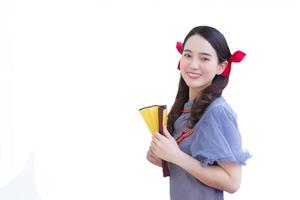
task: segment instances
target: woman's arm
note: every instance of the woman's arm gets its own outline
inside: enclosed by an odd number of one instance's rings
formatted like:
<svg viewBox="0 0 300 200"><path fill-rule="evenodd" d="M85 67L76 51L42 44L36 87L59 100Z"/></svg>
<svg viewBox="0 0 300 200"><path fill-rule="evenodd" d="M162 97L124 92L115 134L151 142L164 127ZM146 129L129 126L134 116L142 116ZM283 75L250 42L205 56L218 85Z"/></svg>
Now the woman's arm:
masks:
<svg viewBox="0 0 300 200"><path fill-rule="evenodd" d="M185 153L181 151L178 156L174 161L174 163L184 169L193 176L203 183L211 187L226 191L226 192L233 193L237 191L240 185L241 179L241 175L242 167L237 164L226 162L228 163L218 163L218 165L203 167L199 161Z"/></svg>
<svg viewBox="0 0 300 200"><path fill-rule="evenodd" d="M220 163L216 166L210 166L203 167L199 161L180 150L174 138L170 134L166 128L164 128L164 132L165 136L162 136L159 132L153 135L150 149L158 158L171 162L179 166L184 169L193 176L203 183L211 187L219 189L230 193L234 193L239 188L241 180L241 166L236 164L230 163Z"/></svg>

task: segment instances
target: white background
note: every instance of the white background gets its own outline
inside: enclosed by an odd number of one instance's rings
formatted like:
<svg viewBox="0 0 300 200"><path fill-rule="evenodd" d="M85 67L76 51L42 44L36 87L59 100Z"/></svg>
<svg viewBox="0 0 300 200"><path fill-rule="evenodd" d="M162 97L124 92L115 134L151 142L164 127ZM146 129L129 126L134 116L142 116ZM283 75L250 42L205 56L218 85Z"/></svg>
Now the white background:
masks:
<svg viewBox="0 0 300 200"><path fill-rule="evenodd" d="M299 4L295 1L199 1L135 1L91 0L79 1L57 0L48 1L30 0L0 0L0 188L6 185L17 175L32 152L35 152L34 177L36 188L42 200L79 199L169 199L169 180L162 177L162 170L147 162L145 158L150 142L151 136L138 111L142 107L155 104L166 104L170 109L177 91L179 73L176 68L180 57L175 47L177 40L182 41L189 30L198 25L210 25L220 30L226 37L232 52L239 49L248 54L241 64L233 64L230 82L224 93L225 98L232 106L238 115L238 121L244 145L253 155L244 168L241 189L234 194L226 194L226 199L294 199L299 195L297 181L300 177L299 148L299 88L299 22Z"/></svg>

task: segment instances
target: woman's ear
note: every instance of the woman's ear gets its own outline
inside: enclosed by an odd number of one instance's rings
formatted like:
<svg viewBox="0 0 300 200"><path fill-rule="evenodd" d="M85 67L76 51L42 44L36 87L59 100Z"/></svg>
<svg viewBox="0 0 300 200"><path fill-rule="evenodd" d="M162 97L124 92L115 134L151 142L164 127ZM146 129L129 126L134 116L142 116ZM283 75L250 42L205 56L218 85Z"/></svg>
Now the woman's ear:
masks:
<svg viewBox="0 0 300 200"><path fill-rule="evenodd" d="M220 63L217 68L217 73L218 75L222 74L226 67L227 67L228 63L228 61L223 61L225 62Z"/></svg>

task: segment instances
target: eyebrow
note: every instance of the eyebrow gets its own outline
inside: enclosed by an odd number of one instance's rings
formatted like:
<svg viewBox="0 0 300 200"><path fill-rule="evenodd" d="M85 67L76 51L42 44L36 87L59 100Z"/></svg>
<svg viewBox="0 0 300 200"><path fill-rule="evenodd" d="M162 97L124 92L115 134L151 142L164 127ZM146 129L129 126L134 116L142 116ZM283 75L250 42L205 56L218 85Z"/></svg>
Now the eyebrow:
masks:
<svg viewBox="0 0 300 200"><path fill-rule="evenodd" d="M199 54L209 56L211 57L211 54L204 52L199 52ZM192 53L192 51L188 49L186 49L182 52L186 51Z"/></svg>

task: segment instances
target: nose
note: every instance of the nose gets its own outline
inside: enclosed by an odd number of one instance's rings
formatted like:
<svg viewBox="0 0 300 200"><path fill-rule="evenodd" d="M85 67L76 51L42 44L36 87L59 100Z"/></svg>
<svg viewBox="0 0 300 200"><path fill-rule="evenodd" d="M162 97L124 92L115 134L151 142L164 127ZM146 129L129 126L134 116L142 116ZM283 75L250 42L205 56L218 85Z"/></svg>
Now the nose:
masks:
<svg viewBox="0 0 300 200"><path fill-rule="evenodd" d="M189 65L190 68L193 69L198 69L200 66L200 64L198 60L196 59L192 59Z"/></svg>

